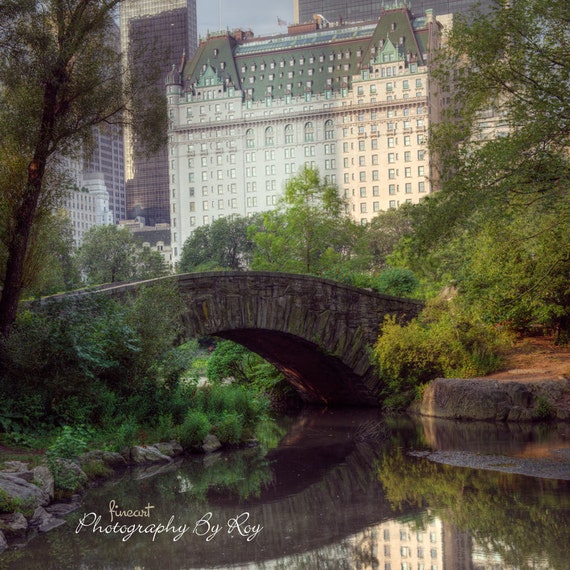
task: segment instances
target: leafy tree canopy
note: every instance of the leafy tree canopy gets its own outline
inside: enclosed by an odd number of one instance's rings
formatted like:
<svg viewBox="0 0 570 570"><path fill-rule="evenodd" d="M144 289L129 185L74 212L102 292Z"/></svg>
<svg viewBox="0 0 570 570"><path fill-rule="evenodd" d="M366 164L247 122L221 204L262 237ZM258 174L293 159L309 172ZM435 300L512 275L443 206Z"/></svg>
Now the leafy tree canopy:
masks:
<svg viewBox="0 0 570 570"><path fill-rule="evenodd" d="M0 239L3 285L0 301L0 334L7 336L16 317L19 299L28 278L30 255L37 244L41 225L59 203L66 189L61 176L63 157L76 155L89 147L92 127L99 124L132 122L134 106L142 100L139 94L148 81L148 76L126 72L116 45L117 28L113 18L120 0L5 0L0 3L0 163ZM155 132L158 136L142 138L149 148L162 144L166 115L162 112L139 115L140 120L133 121L137 133ZM148 129L151 122L155 129Z"/></svg>
<svg viewBox="0 0 570 570"><path fill-rule="evenodd" d="M335 186L321 180L317 170L306 166L298 174L287 182L284 195L275 210L263 214L263 224L262 229L249 233L256 246L253 262L253 268L261 270L287 271L318 274L321 270L349 258L361 230L348 216L345 212L344 202Z"/></svg>
<svg viewBox="0 0 570 570"><path fill-rule="evenodd" d="M209 225L196 228L184 244L178 268L179 272L191 272L203 270L214 270L218 269L241 270L248 268L252 258L254 245L252 240L248 237L248 227L260 225L260 216L255 215L250 217L223 217L216 220Z"/></svg>
<svg viewBox="0 0 570 570"><path fill-rule="evenodd" d="M570 327L570 235L567 230L570 220L570 51L563 48L569 40L570 7L565 0L514 0L503 8L501 3L491 12L469 20L457 16L437 72L442 87L453 92L452 107L446 120L432 132L432 151L441 158L440 178L442 189L411 210L413 236L406 238L390 261L394 264L405 265L433 282L444 283L455 280L462 294L492 321L510 321L523 328L532 323L540 323L568 331Z"/></svg>
<svg viewBox="0 0 570 570"><path fill-rule="evenodd" d="M164 276L168 273L168 268L159 253L144 247L138 247L133 235L128 229L113 225L94 226L86 233L83 243L78 253L78 263L87 281L90 285L119 282L140 279L147 279Z"/></svg>

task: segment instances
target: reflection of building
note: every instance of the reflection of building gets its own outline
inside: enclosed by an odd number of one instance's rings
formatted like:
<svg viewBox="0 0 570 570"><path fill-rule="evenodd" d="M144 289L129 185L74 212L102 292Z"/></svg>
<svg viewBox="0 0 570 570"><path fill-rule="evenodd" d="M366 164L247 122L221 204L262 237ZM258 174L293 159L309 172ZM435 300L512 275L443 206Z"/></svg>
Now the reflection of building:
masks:
<svg viewBox="0 0 570 570"><path fill-rule="evenodd" d="M196 0L128 0L120 4L121 50L132 69L155 79L145 91L145 96L149 96L147 103L152 105L153 88L160 96L164 96L164 76L172 64L180 61L183 53L191 57L197 43ZM126 217L131 218L140 217L150 225L169 222L168 179L168 159L166 146L151 156L140 155L140 149L130 128L125 128L125 172L127 183L127 198Z"/></svg>
<svg viewBox="0 0 570 570"><path fill-rule="evenodd" d="M414 522L404 522L397 519L389 520L367 529L360 535L362 540L369 543L362 546L361 551L368 551L372 559L377 560L377 565L368 567L386 570L443 570L452 566L444 567L443 537L444 533L442 520L433 517L425 527L420 527ZM453 566L453 570L460 570L459 567Z"/></svg>
<svg viewBox="0 0 570 570"><path fill-rule="evenodd" d="M376 0L294 0L294 17L296 22L310 22L314 14L319 14L331 21L359 21L377 18L380 10L384 8L388 9L394 4L393 0L380 1ZM493 0L409 0L407 3L411 11L416 14L423 14L428 9L432 9L435 15L440 15L454 13L465 13L476 7L487 8L493 4Z"/></svg>
<svg viewBox="0 0 570 570"><path fill-rule="evenodd" d="M170 201L174 258L178 257L184 242L194 229L225 215L245 215L274 207L287 179L295 175L303 165L316 166L325 180L337 185L347 200L349 214L364 224L381 211L409 202L413 204L432 191L432 165L427 146L427 134L431 122L439 119L441 98L430 75L430 59L438 48L442 29L430 12L416 18L404 7L383 12L380 20L355 26L332 25L322 21L290 27L287 34L258 40L243 32L212 34L200 46L194 59L187 63L182 76L175 69L167 78L170 128Z"/></svg>

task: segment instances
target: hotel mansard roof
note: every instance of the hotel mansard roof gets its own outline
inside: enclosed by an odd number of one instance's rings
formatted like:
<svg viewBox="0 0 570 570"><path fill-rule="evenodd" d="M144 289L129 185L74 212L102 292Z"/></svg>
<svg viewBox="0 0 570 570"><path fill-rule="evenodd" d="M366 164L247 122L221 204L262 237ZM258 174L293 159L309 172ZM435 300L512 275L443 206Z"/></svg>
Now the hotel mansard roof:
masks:
<svg viewBox="0 0 570 570"><path fill-rule="evenodd" d="M414 17L406 7L382 12L378 21L338 25L323 25L321 21L289 27L288 34L255 39L252 34L239 31L211 34L199 47L194 58L186 63L183 73L185 90L198 93L201 87L225 86L246 93L246 98L254 101L289 96L301 96L307 92L314 94L338 93L351 87L351 79L377 64L394 61L406 66L412 63L426 65L430 44L430 13L423 17Z"/></svg>

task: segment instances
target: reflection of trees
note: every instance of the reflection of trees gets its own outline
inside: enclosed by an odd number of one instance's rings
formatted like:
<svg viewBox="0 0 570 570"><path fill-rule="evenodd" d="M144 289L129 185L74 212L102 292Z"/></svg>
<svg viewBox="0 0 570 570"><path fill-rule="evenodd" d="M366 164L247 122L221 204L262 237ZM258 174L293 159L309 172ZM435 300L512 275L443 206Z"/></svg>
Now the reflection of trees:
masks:
<svg viewBox="0 0 570 570"><path fill-rule="evenodd" d="M501 556L504 562L522 570L531 568L529 560L546 559L551 570L568 570L568 545L570 541L570 501L568 492L569 482L546 479L534 479L511 474L460 468L434 463L424 459L413 459L404 455L400 449L384 456L379 466L378 474L387 498L394 509L417 507L430 507L437 510L442 519L460 529L468 531L475 541Z"/></svg>

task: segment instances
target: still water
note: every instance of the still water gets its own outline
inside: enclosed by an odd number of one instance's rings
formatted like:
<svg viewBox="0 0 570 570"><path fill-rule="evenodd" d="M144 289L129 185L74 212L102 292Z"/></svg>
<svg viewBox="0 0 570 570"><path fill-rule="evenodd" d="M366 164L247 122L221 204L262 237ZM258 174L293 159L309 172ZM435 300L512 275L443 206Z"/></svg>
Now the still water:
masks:
<svg viewBox="0 0 570 570"><path fill-rule="evenodd" d="M81 509L68 516L66 525L32 540L25 548L0 555L0 569L121 569L176 570L196 568L251 569L508 570L536 569L570 570L570 481L448 466L406 454L410 450L462 450L525 457L547 454L551 448L570 450L570 425L530 426L420 422L404 418L391 419L386 430L375 411L352 410L348 411L310 411L265 427L260 447L185 459L167 466L131 470L87 492Z"/></svg>

